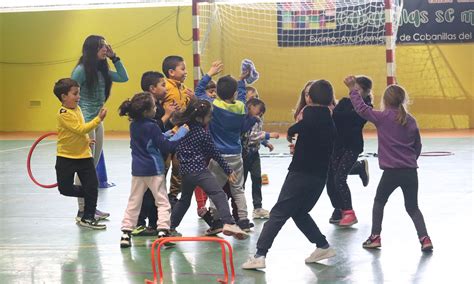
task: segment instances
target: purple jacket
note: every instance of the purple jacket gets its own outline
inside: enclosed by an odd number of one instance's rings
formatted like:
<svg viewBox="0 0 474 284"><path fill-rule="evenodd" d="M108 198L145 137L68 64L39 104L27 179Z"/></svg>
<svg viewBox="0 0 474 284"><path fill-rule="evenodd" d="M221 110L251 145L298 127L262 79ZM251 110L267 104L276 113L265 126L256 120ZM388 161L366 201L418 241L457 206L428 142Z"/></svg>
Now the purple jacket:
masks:
<svg viewBox="0 0 474 284"><path fill-rule="evenodd" d="M388 108L383 111L378 111L374 110L365 103L357 91L351 91L350 98L357 113L363 118L373 123L377 127L378 143L378 149L379 165L381 169L418 168L417 161L422 149L420 134L416 121L411 115L407 114L407 122L404 127L396 121L398 109Z"/></svg>

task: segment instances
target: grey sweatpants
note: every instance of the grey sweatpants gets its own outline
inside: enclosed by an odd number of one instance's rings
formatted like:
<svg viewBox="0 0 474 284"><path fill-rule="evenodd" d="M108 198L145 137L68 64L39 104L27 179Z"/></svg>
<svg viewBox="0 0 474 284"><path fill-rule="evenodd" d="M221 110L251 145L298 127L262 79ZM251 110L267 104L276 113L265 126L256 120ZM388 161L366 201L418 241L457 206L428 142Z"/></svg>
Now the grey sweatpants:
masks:
<svg viewBox="0 0 474 284"><path fill-rule="evenodd" d="M237 181L230 185L230 190L233 198L237 206L238 212L239 220L247 219L248 217L247 206L243 184L243 162L242 157L239 153L238 155L223 155L224 160L227 162L231 170L233 170L237 177ZM228 177L227 175L217 162L213 160L211 160L209 165L209 169L216 178L218 184L221 188L227 183ZM213 206L211 203L211 209Z"/></svg>

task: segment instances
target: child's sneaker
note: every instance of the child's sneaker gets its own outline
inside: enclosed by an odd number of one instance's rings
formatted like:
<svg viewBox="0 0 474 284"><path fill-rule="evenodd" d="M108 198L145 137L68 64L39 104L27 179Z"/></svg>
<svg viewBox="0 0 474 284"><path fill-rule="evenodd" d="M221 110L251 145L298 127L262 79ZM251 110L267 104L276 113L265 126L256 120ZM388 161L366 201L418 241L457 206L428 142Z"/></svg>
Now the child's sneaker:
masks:
<svg viewBox="0 0 474 284"><path fill-rule="evenodd" d="M265 256L258 256L260 257L251 256L246 262L242 264L242 269L262 269L266 267L265 262Z"/></svg>
<svg viewBox="0 0 474 284"><path fill-rule="evenodd" d="M146 226L141 225L141 226L136 227L131 233L132 236L139 236L146 230Z"/></svg>
<svg viewBox="0 0 474 284"><path fill-rule="evenodd" d="M107 219L110 215L110 213L103 212L99 210L96 209L94 218L97 220L103 220ZM80 222L84 214L84 212L82 211L78 211L76 216L75 218L76 222Z"/></svg>
<svg viewBox="0 0 474 284"><path fill-rule="evenodd" d="M168 229L158 229L157 233L157 237L158 239L167 237L171 237L170 232ZM175 246L176 244L172 242L168 242L163 245L169 247L171 246Z"/></svg>
<svg viewBox="0 0 474 284"><path fill-rule="evenodd" d="M368 161L367 159L363 159L362 161L361 159L362 166L361 170L360 168L359 176L361 180L364 187L365 187L368 185L369 181L369 172Z"/></svg>
<svg viewBox="0 0 474 284"><path fill-rule="evenodd" d="M381 247L381 239L380 235L371 235L363 244L363 248L367 248L372 249Z"/></svg>
<svg viewBox="0 0 474 284"><path fill-rule="evenodd" d="M123 231L120 242L120 247L123 248L127 248L131 246L131 232L127 231Z"/></svg>
<svg viewBox="0 0 474 284"><path fill-rule="evenodd" d="M249 237L249 235L235 224L225 224L222 231L224 235L231 236L239 240L243 240Z"/></svg>
<svg viewBox="0 0 474 284"><path fill-rule="evenodd" d="M91 218L93 219L86 219L83 217L78 223L80 226L89 228L98 230L102 229L106 229L106 225L104 224L100 224L99 225L98 220Z"/></svg>
<svg viewBox="0 0 474 284"><path fill-rule="evenodd" d="M334 209L334 210L329 220L329 223L334 224L339 224L342 218L342 213L341 209Z"/></svg>
<svg viewBox="0 0 474 284"><path fill-rule="evenodd" d="M258 208L253 210L253 218L256 219L268 219L270 217L270 213L269 211L262 208Z"/></svg>
<svg viewBox="0 0 474 284"><path fill-rule="evenodd" d="M158 232L156 228L148 226L140 235L143 236L152 236L157 235Z"/></svg>
<svg viewBox="0 0 474 284"><path fill-rule="evenodd" d="M353 210L342 210L342 218L339 223L338 225L341 226L346 227L351 226L357 223L358 223L355 213Z"/></svg>
<svg viewBox="0 0 474 284"><path fill-rule="evenodd" d="M182 234L180 233L175 229L170 229L169 232L169 236L172 237L182 237Z"/></svg>
<svg viewBox="0 0 474 284"><path fill-rule="evenodd" d="M313 251L309 257L305 259L305 263L314 263L321 260L330 258L335 256L336 254L335 250L333 248L329 247L325 249L321 248L316 248L315 251Z"/></svg>
<svg viewBox="0 0 474 284"><path fill-rule="evenodd" d="M217 234L222 232L224 226L221 220L219 218L218 220L214 220L211 227L210 228L206 230L205 235L208 236L213 236L217 235Z"/></svg>
<svg viewBox="0 0 474 284"><path fill-rule="evenodd" d="M252 223L247 219L241 219L236 222L239 228L246 232L250 232L252 227L254 227L254 224Z"/></svg>
<svg viewBox="0 0 474 284"><path fill-rule="evenodd" d="M431 252L433 250L433 246L431 240L429 236L427 236L420 238L421 248L421 250L424 252Z"/></svg>
<svg viewBox="0 0 474 284"><path fill-rule="evenodd" d="M110 213L104 212L97 209L96 208L95 215L96 217L95 218L99 220L103 220L107 219L110 215Z"/></svg>

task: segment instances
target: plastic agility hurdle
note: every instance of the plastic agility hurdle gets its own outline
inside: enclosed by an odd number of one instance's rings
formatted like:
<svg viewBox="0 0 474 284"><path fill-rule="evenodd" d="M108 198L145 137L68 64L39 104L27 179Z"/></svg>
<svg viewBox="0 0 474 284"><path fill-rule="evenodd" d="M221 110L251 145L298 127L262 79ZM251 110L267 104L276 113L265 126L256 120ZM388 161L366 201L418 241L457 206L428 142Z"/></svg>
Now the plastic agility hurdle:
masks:
<svg viewBox="0 0 474 284"><path fill-rule="evenodd" d="M164 238L160 238L153 242L151 252L151 258L153 273L153 280L146 279L145 283L149 284L153 284L164 283L161 256L161 247L167 243L172 242L188 242L192 241L201 242L215 242L220 244L221 248L221 256L224 272L224 279L217 279L217 282L223 283L234 283L235 279L235 273L233 261L233 252L232 247L229 242L223 239L215 237L166 237ZM229 278L227 264L227 258L226 247L229 251L229 259L231 274L231 278L229 282ZM158 263L159 281L157 276L156 262Z"/></svg>

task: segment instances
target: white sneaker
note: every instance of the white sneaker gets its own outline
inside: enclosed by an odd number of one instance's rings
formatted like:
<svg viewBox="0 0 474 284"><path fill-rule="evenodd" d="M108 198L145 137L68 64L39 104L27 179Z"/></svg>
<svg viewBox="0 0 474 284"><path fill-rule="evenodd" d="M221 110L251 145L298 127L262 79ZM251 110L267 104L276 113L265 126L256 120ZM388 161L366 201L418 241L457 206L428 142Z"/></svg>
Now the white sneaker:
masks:
<svg viewBox="0 0 474 284"><path fill-rule="evenodd" d="M248 238L250 236L238 226L235 224L224 224L222 232L224 235L231 236L239 240L243 240Z"/></svg>
<svg viewBox="0 0 474 284"><path fill-rule="evenodd" d="M255 258L255 256L251 256L246 262L242 264L242 269L262 269L266 267L265 262L265 256L262 256Z"/></svg>
<svg viewBox="0 0 474 284"><path fill-rule="evenodd" d="M332 248L330 247L326 249L318 248L316 248L314 252L307 258L305 260L306 263L313 263L321 260L330 258L335 256L336 254L335 250Z"/></svg>
<svg viewBox="0 0 474 284"><path fill-rule="evenodd" d="M269 211L262 208L258 208L253 210L253 218L256 219L268 219L270 217L270 213Z"/></svg>

